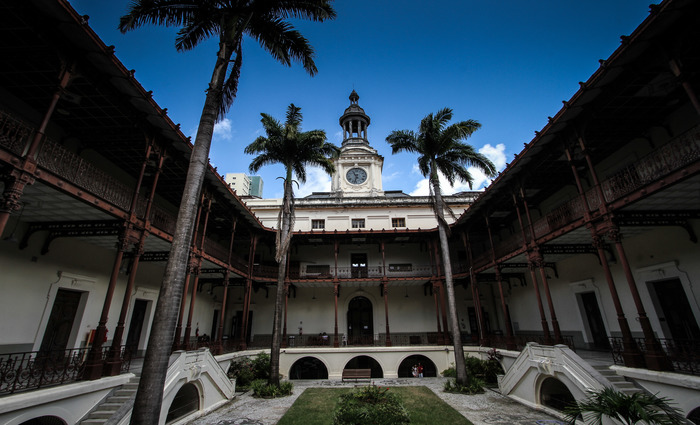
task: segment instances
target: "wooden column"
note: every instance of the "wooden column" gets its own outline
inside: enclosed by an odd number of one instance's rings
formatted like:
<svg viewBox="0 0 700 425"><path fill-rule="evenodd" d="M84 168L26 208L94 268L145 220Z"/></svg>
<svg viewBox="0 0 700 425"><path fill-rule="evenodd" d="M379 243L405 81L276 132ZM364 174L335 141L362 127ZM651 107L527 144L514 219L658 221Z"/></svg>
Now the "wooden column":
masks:
<svg viewBox="0 0 700 425"><path fill-rule="evenodd" d="M549 344L551 344L551 337L548 325L542 302L535 270L539 253L539 249L536 244L536 240L533 226L528 204L525 197L523 188L521 186L520 190L521 198L526 214L531 239L527 254L528 258L528 266L536 297L545 341ZM522 221L519 208L516 202L516 207L519 219L522 227Z"/></svg>
<svg viewBox="0 0 700 425"><path fill-rule="evenodd" d="M127 250L130 242L125 228L120 236L116 255L100 318L98 325L95 331L92 346L88 354L88 358L86 362L85 370L83 378L91 380L102 378L104 362L103 364L102 348L104 343L107 338L107 332L106 325L112 300L124 254Z"/></svg>
<svg viewBox="0 0 700 425"><path fill-rule="evenodd" d="M203 203L206 203L204 218L204 223L202 228L201 237L196 253L196 263L194 271L194 280L187 322L183 344L185 350L190 349L190 343L192 322L196 297L198 290L198 282L200 274L202 261L203 260L202 256L204 252L204 243L207 231L208 220L211 209L212 198L204 194L203 195ZM196 232L193 240L194 244L197 244L197 236ZM195 332L195 336L198 337L197 332Z"/></svg>
<svg viewBox="0 0 700 425"><path fill-rule="evenodd" d="M133 260L126 289L124 295L120 313L105 369L105 374L109 376L114 376L120 374L122 361L121 354L121 346L129 307L132 293L134 291L136 275L137 274L141 256L143 255L145 242L149 233L150 223L149 217L152 206L159 177L165 157L160 154L158 164L147 200L145 214L143 218L144 226L140 234L139 240L135 247ZM134 193L131 205L130 217L129 221L133 224L137 223L136 210L140 190L145 172L153 147L150 142L146 147L146 152ZM125 351L134 349L134 347L125 347Z"/></svg>
<svg viewBox="0 0 700 425"><path fill-rule="evenodd" d="M500 296L502 311L506 329L506 349L511 350L515 350L516 348L514 337L509 315L506 306L503 290L502 277L500 270L500 265L497 261L490 223L488 218L485 214L485 222L491 247L493 267L494 267Z"/></svg>
<svg viewBox="0 0 700 425"><path fill-rule="evenodd" d="M645 362L642 354L632 335L629 325L624 313L608 262L604 249L604 242L602 237L598 236L593 236L593 245L597 250L599 259L602 265L613 303L616 311L618 323L621 330L623 342L623 347L622 354L625 366L639 368L645 367Z"/></svg>
<svg viewBox="0 0 700 425"><path fill-rule="evenodd" d="M622 237L618 229L614 228L608 232L608 236L615 244L618 256L622 266L637 310L638 318L644 335L645 345L644 357L648 368L652 370L663 371L673 371L673 366L670 360L664 351L654 333L642 302L623 246L621 241Z"/></svg>
<svg viewBox="0 0 700 425"><path fill-rule="evenodd" d="M333 281L334 285L334 293L335 311L334 320L335 318L334 331L334 347L339 347L340 345L339 341L338 322L338 300L340 288L339 280L336 276Z"/></svg>
<svg viewBox="0 0 700 425"><path fill-rule="evenodd" d="M618 255L626 277L627 282L637 310L638 320L644 334L645 342L645 349L644 356L646 365L649 369L662 371L673 370L673 366L663 350L659 342L654 333L644 308L623 246L621 240L621 235L618 228L614 223L595 169L591 158L587 150L586 144L583 135L579 135L578 141L600 200L600 204L604 222L602 226L608 237L615 244Z"/></svg>
<svg viewBox="0 0 700 425"><path fill-rule="evenodd" d="M622 357L626 366L631 367L645 367L644 359L642 354L632 335L630 328L620 301L604 249L604 241L602 237L596 234L596 230L591 218L590 206L587 198L570 149L566 147L565 152L570 165L581 201L584 206L584 217L588 227L591 231L592 239L592 244L596 248L600 262L603 268L607 283L616 312L618 324L621 330L623 343ZM600 202L604 203L603 198ZM601 192L598 191L599 197Z"/></svg>
<svg viewBox="0 0 700 425"><path fill-rule="evenodd" d="M12 212L22 210L22 205L20 201L23 193L25 186L33 184L35 180L31 175L14 169L11 173L1 177L5 184L0 203L0 235L2 235Z"/></svg>
<svg viewBox="0 0 700 425"><path fill-rule="evenodd" d="M443 334L442 338L445 344L449 344L451 340L449 336L449 331L447 323L446 305L444 289L444 274L440 273L443 269L443 265L438 250L439 242L433 241L434 256L436 260L436 268L438 275L438 284L440 299L442 317L443 327ZM459 332L459 328L455 331Z"/></svg>
<svg viewBox="0 0 700 425"><path fill-rule="evenodd" d="M444 345L444 339L441 328L440 317L440 309L439 305L438 296L439 288L437 282L437 278L433 278L431 281L431 290L433 294L435 306L437 327L437 341L436 341L438 345Z"/></svg>
<svg viewBox="0 0 700 425"><path fill-rule="evenodd" d="M248 318L250 310L250 305L252 297L252 282L254 263L254 259L257 246L257 242L258 236L254 234L251 237L251 242L249 254L248 271L248 276L246 280L244 302L243 319L241 325L240 339L241 338L239 346L241 350L246 350L248 338L247 332L248 324Z"/></svg>
<svg viewBox="0 0 700 425"><path fill-rule="evenodd" d="M386 275L386 266L385 245L385 241L381 240L380 244L382 256L382 274L383 272L382 283L383 293L385 309L385 346L392 346L390 334L389 316L388 309L388 279Z"/></svg>
<svg viewBox="0 0 700 425"><path fill-rule="evenodd" d="M225 315L227 304L228 291L229 281L229 276L230 272L228 269L224 272L223 289L223 296L222 305L216 339L216 347L215 354L220 354L224 352L223 343L223 339L224 325Z"/></svg>
<svg viewBox="0 0 700 425"><path fill-rule="evenodd" d="M228 288L230 281L231 260L237 222L237 218L235 215L232 222L232 227L229 245L227 264L227 268L224 274L223 289L223 295L222 306L217 333L217 354L223 353L225 351L223 344L224 323L228 299Z"/></svg>
<svg viewBox="0 0 700 425"><path fill-rule="evenodd" d="M70 82L73 76L73 68L63 63L59 78L59 84L50 101L42 120L33 137L26 148L23 161L18 169L12 171L6 181L0 204L0 235L2 235L12 212L20 209L21 205L19 201L23 193L25 186L33 184L35 180L34 175L36 168L36 153L44 137L46 129L56 108L57 103L65 89Z"/></svg>
<svg viewBox="0 0 700 425"><path fill-rule="evenodd" d="M472 286L472 294L475 313L477 320L478 338L480 345L488 345L488 343L483 322L483 313L481 309L479 288L478 287L478 283L473 268L473 257L468 233L462 233L463 243L465 246L470 266L469 270L471 286Z"/></svg>
<svg viewBox="0 0 700 425"><path fill-rule="evenodd" d="M383 296L384 300L385 314L385 345L388 347L392 346L392 341L391 341L389 320L388 305L388 278L384 277L382 280Z"/></svg>

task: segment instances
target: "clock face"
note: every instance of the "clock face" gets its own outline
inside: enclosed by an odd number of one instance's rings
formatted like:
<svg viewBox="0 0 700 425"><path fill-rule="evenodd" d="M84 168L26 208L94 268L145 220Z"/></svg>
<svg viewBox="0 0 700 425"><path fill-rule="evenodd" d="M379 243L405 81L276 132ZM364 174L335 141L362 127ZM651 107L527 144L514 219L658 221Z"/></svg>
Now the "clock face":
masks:
<svg viewBox="0 0 700 425"><path fill-rule="evenodd" d="M353 168L347 171L346 177L348 181L352 184L360 184L366 181L367 177L367 174L365 170L360 168Z"/></svg>

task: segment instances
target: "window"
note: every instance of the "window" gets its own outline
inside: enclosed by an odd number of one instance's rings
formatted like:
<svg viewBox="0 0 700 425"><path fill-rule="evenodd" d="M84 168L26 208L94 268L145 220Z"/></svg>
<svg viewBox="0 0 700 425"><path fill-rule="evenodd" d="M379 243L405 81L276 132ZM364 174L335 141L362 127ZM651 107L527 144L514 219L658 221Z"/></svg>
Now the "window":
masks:
<svg viewBox="0 0 700 425"><path fill-rule="evenodd" d="M365 220L363 219L352 219L351 222L351 227L357 229L366 227L365 226Z"/></svg>
<svg viewBox="0 0 700 425"><path fill-rule="evenodd" d="M389 264L389 271L391 272L406 271L412 271L412 264L408 263L404 264Z"/></svg>
<svg viewBox="0 0 700 425"><path fill-rule="evenodd" d="M311 221L311 225L312 229L325 229L325 220L321 219L314 219L312 220Z"/></svg>
<svg viewBox="0 0 700 425"><path fill-rule="evenodd" d="M406 227L405 220L406 219L402 217L400 218L392 218L392 227Z"/></svg>

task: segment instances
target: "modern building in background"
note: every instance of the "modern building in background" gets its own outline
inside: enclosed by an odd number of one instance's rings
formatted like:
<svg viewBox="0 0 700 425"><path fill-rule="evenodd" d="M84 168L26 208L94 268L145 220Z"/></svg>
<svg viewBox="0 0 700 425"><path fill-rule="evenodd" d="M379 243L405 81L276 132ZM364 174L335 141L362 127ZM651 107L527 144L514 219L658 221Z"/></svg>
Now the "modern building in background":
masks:
<svg viewBox="0 0 700 425"><path fill-rule="evenodd" d="M259 176L249 176L244 173L225 173L224 178L225 182L235 191L238 196L245 197L251 197L258 198L262 197L263 189L263 179Z"/></svg>
<svg viewBox="0 0 700 425"><path fill-rule="evenodd" d="M224 404L236 394L226 372L231 359L269 349L276 292L284 291L283 333L285 347L279 362L284 379L340 379L345 369L370 369L372 378L411 377L411 365L421 362L426 376L435 376L455 362L450 336L460 331L467 355L485 358L497 348L504 373L498 384L502 395L560 417L563 405L586 396L586 391L610 387L626 393L643 391L669 397L691 422L700 425L700 243L700 3L694 0L666 0L650 9L650 14L551 117L484 192L452 194L449 242L460 329L448 327L443 263L429 197L412 197L382 186L382 159L371 145L367 130L371 121L354 93L336 106L345 137L330 191L296 200L297 218L283 287L277 287L278 268L274 258L278 199L246 199L210 166L205 176L186 278L159 424L180 424ZM65 0L25 0L0 7L0 256L0 423L10 425L127 423L138 376L130 371L130 363L146 349L191 153L190 141L81 16Z"/></svg>

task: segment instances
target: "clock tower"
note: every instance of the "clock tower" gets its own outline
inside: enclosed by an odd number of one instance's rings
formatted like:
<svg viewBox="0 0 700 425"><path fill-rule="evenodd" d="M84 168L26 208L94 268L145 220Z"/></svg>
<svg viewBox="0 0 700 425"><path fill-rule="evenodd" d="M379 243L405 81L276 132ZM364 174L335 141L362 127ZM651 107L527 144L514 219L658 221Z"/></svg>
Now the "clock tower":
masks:
<svg viewBox="0 0 700 425"><path fill-rule="evenodd" d="M359 95L353 90L349 97L351 103L339 120L340 125L343 130L343 138L340 156L335 162L336 170L332 177L332 191L334 195L350 197L361 196L383 196L381 175L383 164L383 157L378 154L376 150L370 147L367 137L367 128L370 123L370 118L358 104Z"/></svg>

